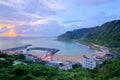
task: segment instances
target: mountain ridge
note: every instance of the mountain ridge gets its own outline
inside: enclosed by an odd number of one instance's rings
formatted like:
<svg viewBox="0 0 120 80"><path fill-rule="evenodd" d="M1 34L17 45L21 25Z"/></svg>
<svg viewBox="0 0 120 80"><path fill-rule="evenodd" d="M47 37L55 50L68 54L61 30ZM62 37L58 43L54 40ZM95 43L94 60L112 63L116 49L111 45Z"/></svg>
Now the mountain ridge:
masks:
<svg viewBox="0 0 120 80"><path fill-rule="evenodd" d="M78 29L71 31L69 31L59 36L58 35L58 40L76 40L80 42L83 41L89 43L93 43L98 44L103 46L112 47L120 47L120 41L119 43L120 39L120 20L112 20L114 21L110 21L105 23L100 26L90 28L86 28Z"/></svg>

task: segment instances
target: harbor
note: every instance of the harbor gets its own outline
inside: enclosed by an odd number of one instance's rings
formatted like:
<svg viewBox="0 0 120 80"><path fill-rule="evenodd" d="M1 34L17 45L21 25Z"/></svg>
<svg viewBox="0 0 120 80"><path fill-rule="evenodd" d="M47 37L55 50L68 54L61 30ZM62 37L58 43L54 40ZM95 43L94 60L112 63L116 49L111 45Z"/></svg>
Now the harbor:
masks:
<svg viewBox="0 0 120 80"><path fill-rule="evenodd" d="M3 53L10 55L17 55L24 54L26 58L26 60L34 62L34 63L45 62L47 66L56 66L62 69L69 70L67 69L72 69L72 65L77 64L81 65L84 68L93 69L101 64L102 64L107 60L105 59L112 58L117 58L117 54L115 53L110 53L108 48L101 46L100 45L100 49L99 47L100 51L96 51L92 54L88 54L72 55L58 55L54 53L56 53L61 50L53 48L37 47L32 47L32 45L30 44L27 45L21 46L13 48L9 48L9 49L2 50Z"/></svg>
<svg viewBox="0 0 120 80"><path fill-rule="evenodd" d="M27 60L30 60L34 62L39 62L43 61L47 62L52 61L52 56L59 51L59 49L51 48L37 47L32 47L32 45L30 44L22 46L11 48L7 48L9 49L0 50L4 53L10 55L15 55L24 54L25 55Z"/></svg>

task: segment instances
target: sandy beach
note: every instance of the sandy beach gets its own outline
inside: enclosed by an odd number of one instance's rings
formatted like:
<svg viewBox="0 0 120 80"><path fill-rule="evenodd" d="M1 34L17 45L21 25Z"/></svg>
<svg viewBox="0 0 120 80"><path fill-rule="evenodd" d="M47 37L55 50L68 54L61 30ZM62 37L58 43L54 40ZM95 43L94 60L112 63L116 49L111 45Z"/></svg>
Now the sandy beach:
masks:
<svg viewBox="0 0 120 80"><path fill-rule="evenodd" d="M82 56L85 55L88 57L91 57L93 55L91 54L86 54L72 55L60 55L57 54L53 55L52 59L55 61L60 61L66 63L69 61L76 61L82 63ZM95 50L94 54L98 54L96 55L103 57L106 53L107 55L107 53L103 51L104 52L96 51Z"/></svg>
<svg viewBox="0 0 120 80"><path fill-rule="evenodd" d="M82 55L84 54L76 55L60 55L56 54L53 56L53 60L56 61L60 61L66 63L69 61L76 61L81 63L82 62L81 58L82 60ZM86 54L84 55L91 56L91 54L90 54Z"/></svg>

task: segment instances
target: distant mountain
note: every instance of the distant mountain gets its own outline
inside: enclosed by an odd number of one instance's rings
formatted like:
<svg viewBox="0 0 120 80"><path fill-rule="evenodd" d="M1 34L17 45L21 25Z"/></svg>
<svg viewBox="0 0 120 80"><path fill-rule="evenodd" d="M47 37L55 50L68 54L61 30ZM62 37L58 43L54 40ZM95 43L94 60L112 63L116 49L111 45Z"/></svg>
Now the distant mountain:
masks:
<svg viewBox="0 0 120 80"><path fill-rule="evenodd" d="M58 35L58 40L66 40L64 41L68 40L79 39L86 35L92 30L94 29L92 28L84 28L82 29L78 29L71 31L69 31L59 36Z"/></svg>
<svg viewBox="0 0 120 80"><path fill-rule="evenodd" d="M115 21L108 22L100 26L92 28L87 28L79 29L71 31L69 31L59 36L58 37L59 40L71 40L75 39L76 40L83 41L91 43L93 43L106 46L113 47L120 47L120 20L113 20Z"/></svg>

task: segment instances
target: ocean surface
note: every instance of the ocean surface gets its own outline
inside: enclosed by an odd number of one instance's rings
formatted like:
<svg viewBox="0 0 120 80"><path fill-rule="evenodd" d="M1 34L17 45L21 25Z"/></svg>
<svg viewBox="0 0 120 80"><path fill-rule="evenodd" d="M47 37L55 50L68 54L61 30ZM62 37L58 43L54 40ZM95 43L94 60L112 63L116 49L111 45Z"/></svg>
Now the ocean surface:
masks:
<svg viewBox="0 0 120 80"><path fill-rule="evenodd" d="M61 50L55 54L64 55L62 54L68 55L83 54L88 54L88 53L90 54L94 52L94 50L91 50L89 47L76 42L69 42L57 41L55 37L36 37L38 38L34 37L35 38L31 37L27 38L26 36L26 38L20 37L10 38L6 37L2 38L4 37L0 38L0 48L1 50L9 48L17 47L22 46L29 44L32 44L32 47L39 47L54 48Z"/></svg>

